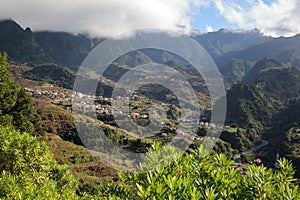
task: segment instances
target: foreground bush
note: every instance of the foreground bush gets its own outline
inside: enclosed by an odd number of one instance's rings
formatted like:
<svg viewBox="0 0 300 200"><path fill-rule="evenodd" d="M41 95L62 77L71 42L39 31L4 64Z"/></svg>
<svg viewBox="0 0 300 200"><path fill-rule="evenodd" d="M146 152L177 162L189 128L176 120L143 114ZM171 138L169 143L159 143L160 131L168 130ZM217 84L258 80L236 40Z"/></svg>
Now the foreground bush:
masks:
<svg viewBox="0 0 300 200"><path fill-rule="evenodd" d="M136 173L128 175L121 173L119 182L115 183L111 182L101 186L100 187L99 199L180 199L184 200L189 199L207 199L211 200L218 199L272 199L276 200L281 199L300 199L298 191L298 186L294 185L293 170L291 163L284 159L279 162L279 170L274 172L272 169L266 169L262 166L249 165L246 175L242 175L233 165L232 161L228 159L223 155L212 155L206 151L201 147L191 154L185 155L176 154L171 148L163 148L164 155L160 153L155 153L158 149L158 145L153 146L154 151L148 153L147 158L148 162L142 166L142 169L154 169L143 173ZM167 165L163 167L157 163L160 159ZM171 153L167 157L165 153Z"/></svg>
<svg viewBox="0 0 300 200"><path fill-rule="evenodd" d="M79 198L75 195L77 182L68 172L66 167L58 165L50 151L46 143L38 141L40 140L26 133L21 133L13 128L11 127L0 127L0 199L48 199L74 199Z"/></svg>
<svg viewBox="0 0 300 200"><path fill-rule="evenodd" d="M228 159L222 154L210 154L201 147L189 154L182 155L175 150L169 147L164 147L154 144L152 150L147 153L147 162L141 166L142 173L120 173L118 180L103 181L100 186L95 186L95 191L89 196L82 191L78 191L77 186L77 182L68 172L66 167L58 165L54 159L47 145L36 138L26 133L21 133L10 127L6 128L0 126L0 199L45 199L49 200L54 199L62 200L85 199L161 199L192 199L207 199L211 200L218 199L300 199L298 191L298 186L295 185L293 176L294 172L291 163L284 159L279 162L279 169L275 172L270 169L266 169L262 166L249 166L246 175L242 175L233 165L232 161ZM76 191L82 195L76 195Z"/></svg>

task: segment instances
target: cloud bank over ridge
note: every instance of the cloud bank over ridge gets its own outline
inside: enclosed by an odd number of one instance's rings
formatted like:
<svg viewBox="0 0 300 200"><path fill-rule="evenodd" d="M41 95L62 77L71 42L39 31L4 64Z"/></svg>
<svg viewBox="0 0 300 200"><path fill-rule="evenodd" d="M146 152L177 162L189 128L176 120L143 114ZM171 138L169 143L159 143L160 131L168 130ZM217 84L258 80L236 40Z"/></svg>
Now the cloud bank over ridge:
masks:
<svg viewBox="0 0 300 200"><path fill-rule="evenodd" d="M123 0L62 0L58 1L54 0L42 0L38 1L34 0L0 0L0 19L5 19L10 18L15 20L24 27L30 26L35 31L47 30L54 31L63 31L75 33L87 33L93 36L108 36L117 34L138 28L151 27L157 27L175 30L181 30L187 32L191 29L190 22L191 13L199 7L204 5L209 1L205 0L131 0L127 1Z"/></svg>
<svg viewBox="0 0 300 200"><path fill-rule="evenodd" d="M157 27L183 31L187 33L192 29L191 22L198 12L205 8L209 9L211 4L218 12L220 16L226 19L229 23L233 24L242 29L248 29L259 28L265 35L280 36L291 36L300 33L300 1L296 0L213 0L131 0L127 1L123 0L53 0L0 0L0 20L9 18L15 20L24 27L30 27L35 31L63 31L75 33L87 33L93 36L109 36L139 28ZM211 24L207 18L202 24ZM207 27L207 31L212 31L213 23L211 27Z"/></svg>
<svg viewBox="0 0 300 200"><path fill-rule="evenodd" d="M232 0L227 1L221 0L215 0L214 2L216 7L219 11L221 15L225 17L229 22L235 24L241 28L246 29L256 28L260 29L263 33L267 35L278 36L292 36L300 32L300 0L273 0L272 2L266 3L262 0L247 0L247 6L242 6L238 3Z"/></svg>

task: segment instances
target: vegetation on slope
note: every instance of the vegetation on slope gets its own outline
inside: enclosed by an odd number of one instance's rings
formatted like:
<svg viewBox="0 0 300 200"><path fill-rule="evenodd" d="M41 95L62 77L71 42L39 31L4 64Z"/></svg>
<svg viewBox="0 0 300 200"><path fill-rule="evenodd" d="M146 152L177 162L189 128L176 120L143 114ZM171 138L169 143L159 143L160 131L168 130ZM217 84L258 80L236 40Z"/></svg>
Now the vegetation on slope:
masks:
<svg viewBox="0 0 300 200"><path fill-rule="evenodd" d="M269 98L264 91L259 85L255 85L243 84L234 84L231 88L227 93L227 108L226 123L235 123L239 125L239 127L250 128L254 128L258 131L261 131L265 126L270 124L273 114L278 110L278 106L275 101Z"/></svg>
<svg viewBox="0 0 300 200"><path fill-rule="evenodd" d="M180 155L174 149L164 146L162 150L159 145L154 144L151 151L147 154L147 162L141 166L141 170L151 170L140 173L127 174L119 173L119 182L110 182L100 185L99 197L105 199L295 199L299 198L298 187L294 185L293 172L292 166L288 161L284 159L279 162L279 170L275 172L266 169L262 166L250 165L247 171L247 175L243 176L238 170L233 167L233 163L221 154L212 155L207 152L201 147L195 150L193 153Z"/></svg>
<svg viewBox="0 0 300 200"><path fill-rule="evenodd" d="M226 152L227 156L243 151L252 146L258 129L258 133L263 133L270 127L272 134L266 136L271 138L271 151L276 151L279 146L280 156L286 156L294 161L295 166L299 167L299 137L295 134L299 124L297 103L287 103L291 98L295 98L299 93L299 72L294 68L287 68L269 60L257 63L257 67L251 69L253 62L238 58L231 60L225 71L232 81L241 80L247 73L251 84L236 84L229 90L229 115L227 122L241 127L232 132L232 129L223 132L220 140L214 149L218 152ZM90 185L96 183L82 184L78 192L87 191L92 194L97 194L104 198L110 195L114 198L126 196L130 198L138 197L142 199L150 197L148 193L159 199L163 194L165 198L188 198L193 198L193 193L204 198L210 197L221 198L267 198L271 193L277 198L291 198L287 196L281 197L286 194L277 186L263 188L263 192L270 188L278 190L282 193L277 195L274 191L267 193L259 193L260 189L254 192L259 194L256 196L250 192L253 187L237 188L246 191L247 196L243 196L225 189L221 191L221 195L228 192L227 196L210 195L210 189L198 185L199 179L193 180L189 183L185 183L184 178L196 175L186 172L182 173L182 168L178 172L175 164L167 172L161 173L150 182L168 189L163 189L161 194L155 192L157 188L144 182L148 177L138 174L125 175L116 183L122 183L120 187L113 183L101 185L100 189ZM29 29L24 30L10 22L11 28L16 31L18 37L8 41L16 41L16 45L12 47L5 43L7 38L0 42L0 51L3 42L13 55L13 59L19 62L31 61L35 64L37 63L54 62L45 52L55 58L55 62L64 64L73 70L78 69L72 64L74 60L78 64L95 41L88 41L84 39L66 34L59 34L45 33L41 34L40 43L45 42L42 50ZM23 90L14 85L4 67L4 71L1 71L4 90L0 92L4 100L8 96L8 101L1 101L3 107L0 119L2 125L12 125L18 130L31 132L39 130L37 118L33 116L31 101ZM82 148L61 140L58 136L46 134L43 139L47 141L53 151L57 155L56 159L71 166L72 171L82 176L84 171L88 174L93 174L97 176L106 170L103 163L93 164L93 159ZM49 106L48 111L38 110L46 122L43 126L48 128L47 123L49 124L48 132L55 132L64 139L79 144L76 130L69 115L64 113L64 109L60 109L58 114L55 106ZM74 76L71 71L59 66L50 64L44 64L30 69L25 74L29 78L41 81L53 83L62 87L71 88L74 80ZM126 55L111 66L111 70L106 72L108 76L117 69L118 73L125 72L133 66L154 60L147 52L142 51ZM141 148L147 147L143 141L128 140L124 135L113 132L112 127L103 124L107 133L116 143L120 142L137 151ZM277 56L286 63L299 63L298 49L289 49L279 48ZM158 53L154 57L179 69L187 67L179 63L174 57ZM221 45L222 40L210 46L217 57L233 48L244 48L225 45ZM181 191L182 196L172 193L173 189L168 186L178 184L176 190ZM163 180L159 179L163 174L169 174L174 177L175 182L169 181L168 176ZM107 86L105 91L98 91L99 94L108 94L112 87ZM77 51L75 47L83 41L83 49ZM287 120L274 117L280 114L288 116ZM67 151L56 151L65 145ZM271 180L275 184L275 175L264 182ZM71 54L59 50L74 50ZM0 64L6 66L6 59L3 59ZM195 188L196 192L189 190L187 186ZM222 187L217 185L209 185L214 188ZM142 181L131 177L142 177ZM208 173L217 174L216 172L208 170ZM200 78L190 76L191 80ZM250 184L242 181L239 184ZM68 122L60 124L60 120ZM251 177L251 171L246 175ZM264 171L267 175L272 172ZM257 51L259 59L261 53ZM217 170L218 166L212 165ZM2 39L6 37L4 32ZM57 44L51 47L51 43ZM23 51L24 47L29 51ZM178 174L172 174L174 170ZM286 104L290 107L285 109ZM185 161L180 164L189 163ZM279 112L282 108L284 112ZM192 187L193 183L197 186ZM194 73L185 73L189 75Z"/></svg>
<svg viewBox="0 0 300 200"><path fill-rule="evenodd" d="M36 40L46 53L55 60L55 63L66 66L73 71L77 71L78 67L82 63L84 59L89 53L100 41L100 39L91 39L84 35L74 35L69 33L61 32L35 32L34 36Z"/></svg>
<svg viewBox="0 0 300 200"><path fill-rule="evenodd" d="M0 86L1 90L0 91L0 125L11 125L20 130L30 133L41 131L39 122L40 124L39 118L35 116L32 105L31 99L26 93L24 89L19 87L13 80L11 75L7 69L8 65L7 58L7 54L3 53L0 56Z"/></svg>
<svg viewBox="0 0 300 200"><path fill-rule="evenodd" d="M233 167L233 163L221 154L212 155L207 152L201 147L190 154L178 154L174 149L164 146L162 150L159 145L154 144L151 151L147 154L147 162L140 167L146 172L128 174L120 173L118 180L107 180L102 182L87 194L83 191L77 190L78 186L74 177L69 175L66 167L58 165L49 150L48 146L44 143L26 133L21 133L11 128L6 128L0 127L0 158L5 161L0 164L0 198L5 199L113 199L296 199L300 198L297 187L294 182L292 165L284 159L279 162L279 170L274 173L271 169L267 170L262 166L250 166L247 171L247 175L243 176L238 170Z"/></svg>
<svg viewBox="0 0 300 200"><path fill-rule="evenodd" d="M0 22L0 51L6 51L9 55L12 60L16 62L22 63L35 64L39 64L47 62L53 62L53 59L40 47L38 43L35 39L33 34L30 28L23 29L22 27L12 20L5 20Z"/></svg>
<svg viewBox="0 0 300 200"><path fill-rule="evenodd" d="M297 131L300 127L299 110L300 72L297 68L291 67L286 67L270 59L263 59L254 66L251 71L251 75L247 75L246 80L252 84L241 83L232 85L231 89L227 92L228 107L226 119L227 123L235 123L244 128L253 128L258 132L260 136L269 141L269 146L262 155L265 163L268 167L276 167L274 164L277 158L276 155L280 157L286 157L292 160L295 165L298 178L300 174L299 171L299 138Z"/></svg>
<svg viewBox="0 0 300 200"><path fill-rule="evenodd" d="M270 140L270 146L270 152L274 153L271 155L274 156L278 152L280 156L283 156L291 160L296 168L296 173L297 177L300 177L300 136L297 130L300 129L300 99L294 99L289 102L290 104L289 106L275 116L274 123L271 129L266 133L266 138Z"/></svg>
<svg viewBox="0 0 300 200"><path fill-rule="evenodd" d="M48 147L46 143L38 141L40 140L26 133L22 133L10 127L7 128L0 126L0 158L1 162L0 165L0 198L4 199L76 199L77 197L76 192L77 182L75 178L69 174L68 169L64 166L58 165Z"/></svg>

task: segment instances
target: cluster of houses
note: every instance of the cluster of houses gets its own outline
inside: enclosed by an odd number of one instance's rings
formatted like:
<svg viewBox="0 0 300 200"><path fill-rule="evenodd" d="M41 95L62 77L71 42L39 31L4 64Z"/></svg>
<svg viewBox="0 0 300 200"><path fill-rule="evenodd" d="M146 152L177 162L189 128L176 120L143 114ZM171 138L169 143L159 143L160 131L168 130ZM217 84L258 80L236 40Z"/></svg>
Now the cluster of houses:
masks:
<svg viewBox="0 0 300 200"><path fill-rule="evenodd" d="M190 140L199 140L200 138L198 135L190 133L186 133L181 130L177 130L176 133L178 135Z"/></svg>
<svg viewBox="0 0 300 200"><path fill-rule="evenodd" d="M135 100L140 97L138 95L134 94L131 98L127 97L120 96L116 96L115 99L110 97L110 98L102 96L94 96L82 94L81 92L73 92L75 93L71 96L76 99L81 106L83 108L87 110L91 109L96 111L97 114L106 114L108 115L115 114L113 110L112 112L111 106L111 102L115 100L118 101L131 100L129 99ZM117 114L127 116L132 118L133 119L149 119L149 115L144 113L145 114L137 113L139 112L124 113L123 111L119 111ZM93 100L91 99L100 100L95 102L95 103L90 101Z"/></svg>
<svg viewBox="0 0 300 200"><path fill-rule="evenodd" d="M71 97L77 99L77 103L86 110L94 110L98 114L104 114L109 115L114 114L111 108L111 102L115 100L120 100L118 101L127 100L140 100L144 97L134 94L130 97L116 96L115 99L102 96L93 96L84 94L80 92L75 92L75 90L71 96L68 91L60 92L55 92L47 90L26 88L24 89L32 96L45 96L51 99L55 102L61 103L66 102L70 102L72 101ZM136 111L128 113L123 113L123 111L119 111L119 115L127 116L133 119L149 119L149 115L145 113L137 112ZM170 130L171 132L188 139L200 139L198 135L194 134L186 133L180 130L176 130L176 127L171 127ZM206 121L200 121L199 124L200 127L212 127L215 125ZM162 133L161 136L163 137L167 137L169 133ZM94 100L99 100L97 103L94 103ZM300 135L300 128L299 133Z"/></svg>
<svg viewBox="0 0 300 200"><path fill-rule="evenodd" d="M209 122L206 122L200 121L199 125L201 126L199 127L209 127L210 123L209 125Z"/></svg>
<svg viewBox="0 0 300 200"><path fill-rule="evenodd" d="M77 106L79 106L86 111L96 111L97 114L111 114L111 106L108 102L114 100L111 98L109 98L101 96L98 97L90 95L84 94L83 93L74 91L72 95L72 98ZM95 103L95 100L98 100L96 99L107 102L108 103L102 104Z"/></svg>
<svg viewBox="0 0 300 200"><path fill-rule="evenodd" d="M242 175L246 177L248 175L248 171L247 173L249 165L242 164L239 162L240 163L235 163L236 167L235 165L235 169L241 173ZM251 163L258 165L258 166L262 164L262 160L260 158L256 158L249 164L253 164Z"/></svg>
<svg viewBox="0 0 300 200"><path fill-rule="evenodd" d="M142 114L135 112L131 112L130 115L131 118L134 119L149 119L149 115L147 114Z"/></svg>
<svg viewBox="0 0 300 200"><path fill-rule="evenodd" d="M69 104L71 101L70 94L66 91L63 92L51 91L39 89L33 89L25 87L25 91L30 95L36 97L45 96L49 98L58 103L68 102Z"/></svg>
<svg viewBox="0 0 300 200"><path fill-rule="evenodd" d="M96 105L94 105L94 109L95 108L97 114L111 114L111 106L108 104L104 105L100 104Z"/></svg>

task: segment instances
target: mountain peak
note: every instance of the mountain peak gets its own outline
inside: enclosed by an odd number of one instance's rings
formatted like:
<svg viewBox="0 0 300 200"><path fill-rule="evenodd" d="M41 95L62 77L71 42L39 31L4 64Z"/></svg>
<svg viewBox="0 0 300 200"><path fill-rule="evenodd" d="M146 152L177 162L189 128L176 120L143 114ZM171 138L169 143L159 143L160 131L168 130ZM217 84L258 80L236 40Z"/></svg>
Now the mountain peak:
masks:
<svg viewBox="0 0 300 200"><path fill-rule="evenodd" d="M281 69L285 67L280 63L270 58L266 57L264 57L255 64L250 71L246 76L244 79L244 82L248 83L252 83L264 72L273 69Z"/></svg>
<svg viewBox="0 0 300 200"><path fill-rule="evenodd" d="M258 29L257 28L249 30L247 29L242 29L226 28L222 28L218 31L216 32L219 33L224 33L239 34L249 34L249 33L262 35L261 31Z"/></svg>
<svg viewBox="0 0 300 200"><path fill-rule="evenodd" d="M4 20L0 20L0 23L13 23L19 25L12 19L2 19Z"/></svg>
<svg viewBox="0 0 300 200"><path fill-rule="evenodd" d="M0 20L0 26L1 30L6 29L4 30L17 31L23 31L23 28L15 21L11 19L6 19L4 20Z"/></svg>
<svg viewBox="0 0 300 200"><path fill-rule="evenodd" d="M31 31L30 27L28 27L25 29L25 33L26 32L32 33L32 29Z"/></svg>
<svg viewBox="0 0 300 200"><path fill-rule="evenodd" d="M264 57L256 63L253 68L254 70L255 68L257 69L266 70L264 69L277 68L282 67L282 64L271 58L267 57Z"/></svg>
<svg viewBox="0 0 300 200"><path fill-rule="evenodd" d="M29 63L38 63L49 62L53 59L46 55L44 51L35 40L34 36L30 28L23 29L18 23L11 19L10 19L0 21L0 51L6 51L11 59L17 62L24 63L24 62Z"/></svg>

